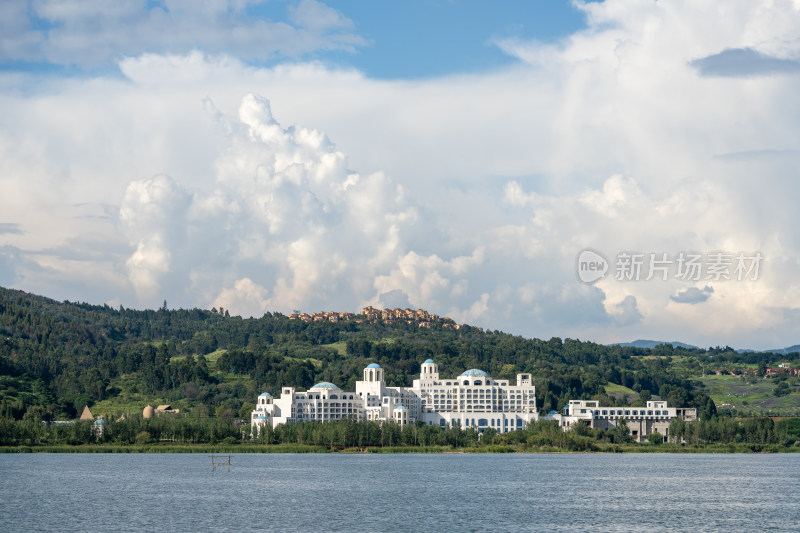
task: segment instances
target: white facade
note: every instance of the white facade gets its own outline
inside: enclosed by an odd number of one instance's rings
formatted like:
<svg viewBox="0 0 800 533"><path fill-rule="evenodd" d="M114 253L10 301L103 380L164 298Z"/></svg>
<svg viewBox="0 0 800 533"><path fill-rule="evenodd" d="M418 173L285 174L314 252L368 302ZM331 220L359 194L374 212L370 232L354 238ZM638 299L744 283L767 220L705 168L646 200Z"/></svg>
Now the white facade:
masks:
<svg viewBox="0 0 800 533"><path fill-rule="evenodd" d="M697 412L695 408L682 408L668 407L666 401L648 401L646 407L600 407L598 401L588 400L571 400L568 405L564 407L564 413L553 415L553 419L558 421L561 428L568 431L575 423L584 422L591 428L598 428L606 430L616 426L620 418L625 420L635 440L639 442L646 440L651 433L658 431L667 440L669 436L669 426L671 421L677 417L687 421L696 420Z"/></svg>
<svg viewBox="0 0 800 533"><path fill-rule="evenodd" d="M345 418L362 419L364 415L364 408L363 401L352 392L348 393L343 391L337 386L328 382L320 382L306 392L298 392L292 387L283 387L280 398L274 399L270 394L265 392L259 395L256 407L251 414L251 424L254 430L266 424L274 426L287 422L321 421L338 420Z"/></svg>
<svg viewBox="0 0 800 533"><path fill-rule="evenodd" d="M473 427L481 431L492 428L502 433L524 428L528 422L538 420L534 387L530 374L517 374L516 385L511 385L508 380L496 380L483 371L475 369L467 370L456 378L440 379L437 363L430 359L421 364L420 379L415 379L412 387L387 387L384 380L384 370L376 362L365 367L362 381L356 381L356 392L344 392L333 384L325 382L316 385L306 392L296 392L292 387L283 387L280 399L274 399L266 392L259 396L256 408L252 413L251 422L255 433L257 428L268 423L274 427L288 421L333 420L344 418L364 419L377 421L392 420L402 425L418 421L442 427L454 425L464 428Z"/></svg>

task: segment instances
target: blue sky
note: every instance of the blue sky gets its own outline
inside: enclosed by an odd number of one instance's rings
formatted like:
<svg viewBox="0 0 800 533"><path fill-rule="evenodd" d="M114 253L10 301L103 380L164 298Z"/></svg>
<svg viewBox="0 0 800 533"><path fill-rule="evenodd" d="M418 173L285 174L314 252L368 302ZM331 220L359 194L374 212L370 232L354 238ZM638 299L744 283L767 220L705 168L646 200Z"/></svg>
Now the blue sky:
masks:
<svg viewBox="0 0 800 533"><path fill-rule="evenodd" d="M489 4L476 1L342 2L333 4L352 19L356 29L368 42L354 54L335 54L321 58L356 67L372 77L394 79L427 77L500 68L511 65L514 61L496 46L495 40L513 38L551 42L565 37L585 25L585 16L567 1L542 1L536 2L516 0Z"/></svg>
<svg viewBox="0 0 800 533"><path fill-rule="evenodd" d="M382 79L409 79L472 72L509 66L514 61L496 46L497 40L510 38L554 43L585 26L585 16L568 0L528 1L516 0L489 4L477 1L418 0L404 2L375 1L377 2L345 1L328 3L348 22L343 28L359 36L359 41L344 49L326 49L306 50L299 53L277 50L265 57L249 57L248 62L263 66L273 65L284 60L318 60L334 66L353 67L372 77ZM61 13L37 12L35 8L16 14L28 23L17 23L36 35L26 50L17 50L5 55L0 65L4 70L47 71L59 70L62 74L86 71L93 73L115 64L120 54L133 55L148 52L187 52L194 48L214 52L228 52L222 41L206 44L189 41L179 44L166 39L156 44L145 41L122 43L109 36L105 44L106 56L91 64L82 63L79 57L46 57L42 44L48 34L71 28L81 32L103 30L102 26L110 20L106 17L67 18ZM213 22L246 25L262 21L292 25L292 11L298 8L297 2L274 0L247 4L239 8L234 3L215 16ZM164 1L148 1L136 12L122 14L124 19L141 21L158 12L179 14L179 9Z"/></svg>
<svg viewBox="0 0 800 533"><path fill-rule="evenodd" d="M796 200L800 195L800 106L796 98L800 67L800 4L795 0L659 0L459 2L455 1L362 2L195 0L30 0L0 4L0 284L63 299L132 307L222 307L247 317L273 311L356 310L365 305L418 307L473 325L546 338L557 335L612 343L642 338L753 348L772 348L797 344L800 256ZM586 249L607 261L605 275L585 283L577 260ZM761 257L758 274L738 280L738 258ZM679 262L691 254L702 258L703 274L687 277ZM624 258L642 259L642 273L626 272Z"/></svg>

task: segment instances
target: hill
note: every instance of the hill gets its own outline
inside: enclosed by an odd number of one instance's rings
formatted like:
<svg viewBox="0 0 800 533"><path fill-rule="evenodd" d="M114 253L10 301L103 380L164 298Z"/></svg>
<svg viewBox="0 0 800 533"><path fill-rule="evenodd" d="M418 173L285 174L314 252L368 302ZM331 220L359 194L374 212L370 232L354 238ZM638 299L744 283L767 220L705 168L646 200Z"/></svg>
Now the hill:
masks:
<svg viewBox="0 0 800 533"><path fill-rule="evenodd" d="M573 339L533 339L462 325L458 330L436 322L425 328L404 322L366 321L359 315L338 322L294 320L277 312L245 320L221 310L179 309L136 310L71 302L61 302L15 290L0 288L0 418L72 419L88 404L96 414L111 416L138 414L146 404L168 403L193 417L247 418L257 395L264 390L277 395L284 384L308 389L317 381L331 381L351 391L365 366L376 361L385 368L388 385L409 385L419 371L419 364L428 357L436 360L443 375L457 375L467 368L480 368L501 379L513 379L516 372L531 372L537 387L537 404L541 412L560 409L569 399L595 398L611 405L660 395L674 405L697 406L706 416L714 413L714 404L692 379L712 362L722 365L764 363L771 354L738 354L730 348L703 350L661 345L651 349L631 346L605 346ZM640 396L609 394L605 387L630 389Z"/></svg>
<svg viewBox="0 0 800 533"><path fill-rule="evenodd" d="M800 352L800 343L795 345L784 348L767 350L765 351L777 354L788 355L788 354Z"/></svg>

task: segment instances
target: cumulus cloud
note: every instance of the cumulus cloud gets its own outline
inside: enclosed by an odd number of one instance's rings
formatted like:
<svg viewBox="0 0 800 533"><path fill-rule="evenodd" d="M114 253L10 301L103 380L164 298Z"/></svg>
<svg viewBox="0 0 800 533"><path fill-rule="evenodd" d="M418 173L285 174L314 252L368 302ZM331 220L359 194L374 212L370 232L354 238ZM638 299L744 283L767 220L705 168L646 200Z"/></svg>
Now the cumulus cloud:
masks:
<svg viewBox="0 0 800 533"><path fill-rule="evenodd" d="M135 245L136 249L126 262L130 280L142 300L156 298L162 276L171 270L173 251L182 248L185 241L185 224L183 220L190 201L189 195L180 189L169 176L158 176L154 178L131 182L126 189L119 212L119 220L131 244Z"/></svg>
<svg viewBox="0 0 800 533"><path fill-rule="evenodd" d="M620 302L613 306L614 311L613 316L616 324L622 326L628 326L641 321L644 317L638 308L636 297L632 295L628 295Z"/></svg>
<svg viewBox="0 0 800 533"><path fill-rule="evenodd" d="M268 291L254 282L250 279L246 277L235 281L232 287L223 289L222 291L213 302L214 307L230 310L233 309L236 313L246 317L258 317L263 315L268 309Z"/></svg>
<svg viewBox="0 0 800 533"><path fill-rule="evenodd" d="M166 176L134 181L127 186L119 212L119 222L134 249L125 262L130 281L144 302L163 291L195 292L237 313L261 313L268 307L281 311L339 300L349 307L358 306L375 271L391 266L404 251L398 235L416 221L415 206L407 201L403 189L380 173L364 176L348 169L346 158L322 132L298 126L283 127L274 119L268 99L252 94L243 98L236 119L225 120L228 147L217 161L215 181L207 186L185 187ZM452 270L459 271L458 259L452 262Z"/></svg>
<svg viewBox="0 0 800 533"><path fill-rule="evenodd" d="M397 259L396 266L387 275L378 275L373 284L379 295L398 289L407 295L412 305L421 306L423 302L437 308L445 306L447 302L460 295L462 284L468 282L464 276L469 275L472 266L478 265L483 261L484 251L478 248L469 256L455 257L449 261L441 258L436 255L424 256L412 251Z"/></svg>
<svg viewBox="0 0 800 533"><path fill-rule="evenodd" d="M693 305L707 301L714 291L712 286L707 285L702 288L696 287L691 287L681 290L675 295L670 297L673 302L684 304L689 304Z"/></svg>

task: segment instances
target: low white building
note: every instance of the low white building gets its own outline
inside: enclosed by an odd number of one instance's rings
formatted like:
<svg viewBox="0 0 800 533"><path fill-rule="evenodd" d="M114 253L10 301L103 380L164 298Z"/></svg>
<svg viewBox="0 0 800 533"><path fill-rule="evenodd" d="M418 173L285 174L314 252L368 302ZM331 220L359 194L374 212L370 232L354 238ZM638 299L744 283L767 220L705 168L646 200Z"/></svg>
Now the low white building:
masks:
<svg viewBox="0 0 800 533"><path fill-rule="evenodd" d="M598 428L606 430L616 426L620 419L625 420L632 435L637 442L645 441L650 434L656 431L662 435L665 441L669 439L669 425L673 419L680 418L686 421L697 420L697 410L693 408L682 408L668 407L667 401L648 401L646 407L600 407L598 401L590 400L572 400L564 408L563 414L553 414L553 419L558 421L561 428L567 431L578 422L585 422L589 428Z"/></svg>
<svg viewBox="0 0 800 533"><path fill-rule="evenodd" d="M261 393L251 419L254 435L263 424L275 426L286 422L335 420L344 418L363 419L378 421L391 420L402 425L418 421L442 427L457 426L463 428L473 427L480 431L492 428L501 433L524 428L529 421L539 420L531 374L517 374L516 384L511 385L508 380L496 380L482 370L470 369L455 378L440 378L437 364L428 358L422 365L419 379L414 379L412 387L387 387L384 378L384 368L373 362L363 370L363 381L356 381L356 392L346 392L328 382L319 383L306 392L297 392L293 387L283 387L280 399L275 399L268 393Z"/></svg>

